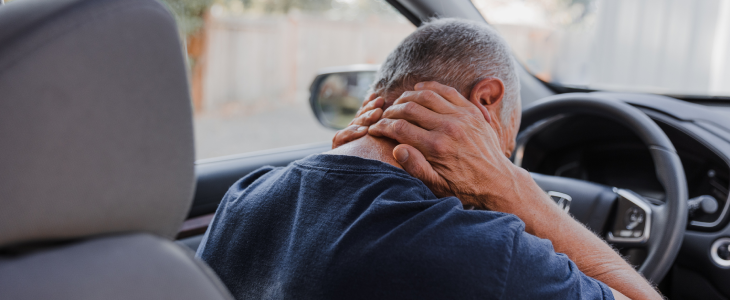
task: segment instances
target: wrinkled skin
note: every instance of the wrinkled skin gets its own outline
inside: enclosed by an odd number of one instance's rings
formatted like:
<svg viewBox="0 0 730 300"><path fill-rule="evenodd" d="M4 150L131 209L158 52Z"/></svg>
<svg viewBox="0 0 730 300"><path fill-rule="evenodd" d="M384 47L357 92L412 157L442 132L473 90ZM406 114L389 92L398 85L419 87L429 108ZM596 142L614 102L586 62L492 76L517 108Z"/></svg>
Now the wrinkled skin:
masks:
<svg viewBox="0 0 730 300"><path fill-rule="evenodd" d="M368 127L382 118L383 108L385 102L384 98L379 97L375 94L371 94L363 103L361 108L358 111L354 120L344 129L336 132L335 136L333 138L333 149L357 139L366 135Z"/></svg>
<svg viewBox="0 0 730 300"><path fill-rule="evenodd" d="M503 93L503 84L485 79L474 87L469 95L463 96L454 89L435 82L418 83L412 91L405 91L394 101L373 95L368 98L350 126L337 133L333 141L333 149L369 134L375 137L386 137L399 143L393 147L392 154L399 165L413 176L421 180L438 196L456 196L465 205L513 214L523 220L526 232L551 241L556 252L564 253L587 275L603 282L610 287L616 299L662 299L649 283L603 241L556 206L537 185L527 172L511 163L508 158L514 147L514 141L520 117L513 115L513 122L501 122L499 108Z"/></svg>
<svg viewBox="0 0 730 300"><path fill-rule="evenodd" d="M512 128L502 128L503 122L488 122L499 117L499 104L503 88L500 83L491 89L497 92L487 104L480 100L492 96L472 92L471 101L452 88L435 82L427 82L416 86L415 91L406 91L383 112L384 99L371 94L349 127L337 133L333 141L333 148L365 135L363 127L370 126L368 133L373 136L390 138L400 143L393 151L394 157L407 171L424 182L439 197L455 195L466 205L489 209L499 210L500 199L513 196L509 192L515 190L515 183L504 179L515 178L518 172L525 176L525 170L515 167L508 158L515 144L503 140L514 140L517 124L512 123ZM465 171L478 168L487 168L494 171L489 173ZM486 185L474 185L475 181Z"/></svg>

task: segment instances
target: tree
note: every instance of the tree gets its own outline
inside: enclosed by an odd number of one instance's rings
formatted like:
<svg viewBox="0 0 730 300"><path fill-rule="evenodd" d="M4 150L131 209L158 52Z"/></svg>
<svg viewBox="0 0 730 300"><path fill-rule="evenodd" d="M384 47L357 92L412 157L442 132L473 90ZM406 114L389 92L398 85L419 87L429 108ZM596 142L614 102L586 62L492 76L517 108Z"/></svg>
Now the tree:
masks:
<svg viewBox="0 0 730 300"><path fill-rule="evenodd" d="M161 0L170 10L173 14L177 22L182 35L186 36L195 33L202 27L204 22L203 19L205 13L214 2L214 0Z"/></svg>

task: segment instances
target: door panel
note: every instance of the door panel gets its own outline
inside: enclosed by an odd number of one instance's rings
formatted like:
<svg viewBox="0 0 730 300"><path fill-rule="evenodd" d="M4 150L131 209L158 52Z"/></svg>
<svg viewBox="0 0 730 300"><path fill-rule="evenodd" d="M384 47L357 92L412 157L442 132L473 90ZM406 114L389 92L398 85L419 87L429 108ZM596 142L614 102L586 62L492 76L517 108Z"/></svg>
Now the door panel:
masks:
<svg viewBox="0 0 730 300"><path fill-rule="evenodd" d="M263 166L286 166L291 162L305 157L312 154L322 153L331 149L331 142L327 142L282 148L223 157L196 161L195 171L197 180L193 204L188 216L189 219L213 213L230 186L243 176Z"/></svg>

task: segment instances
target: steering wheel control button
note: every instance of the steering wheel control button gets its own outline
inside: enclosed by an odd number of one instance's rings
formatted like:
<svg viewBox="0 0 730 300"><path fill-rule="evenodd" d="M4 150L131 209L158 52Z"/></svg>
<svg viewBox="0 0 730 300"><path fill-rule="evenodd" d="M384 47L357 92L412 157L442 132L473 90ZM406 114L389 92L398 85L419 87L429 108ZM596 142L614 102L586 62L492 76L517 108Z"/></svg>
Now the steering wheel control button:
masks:
<svg viewBox="0 0 730 300"><path fill-rule="evenodd" d="M730 238L720 238L713 243L711 249L710 254L713 261L718 265L725 268L730 268Z"/></svg>
<svg viewBox="0 0 730 300"><path fill-rule="evenodd" d="M563 211L568 212L569 212L571 203L572 201L572 197L564 193L553 191L548 191L547 193L551 198Z"/></svg>
<svg viewBox="0 0 730 300"><path fill-rule="evenodd" d="M620 230L622 231L619 231L619 237L641 237L642 233L641 231L624 230Z"/></svg>
<svg viewBox="0 0 730 300"><path fill-rule="evenodd" d="M640 208L636 207L630 207L625 214L624 224L627 224L626 227L627 230L632 230L642 225L645 217L644 212Z"/></svg>
<svg viewBox="0 0 730 300"><path fill-rule="evenodd" d="M643 243L648 239L651 213L651 209L647 203L642 200L639 196L627 190L615 189L615 191L618 195L618 201L617 212L612 229L608 234L607 241L612 242Z"/></svg>
<svg viewBox="0 0 730 300"><path fill-rule="evenodd" d="M642 231L636 230L638 231L626 230L623 230L619 231L619 237L629 237L638 238L642 236Z"/></svg>

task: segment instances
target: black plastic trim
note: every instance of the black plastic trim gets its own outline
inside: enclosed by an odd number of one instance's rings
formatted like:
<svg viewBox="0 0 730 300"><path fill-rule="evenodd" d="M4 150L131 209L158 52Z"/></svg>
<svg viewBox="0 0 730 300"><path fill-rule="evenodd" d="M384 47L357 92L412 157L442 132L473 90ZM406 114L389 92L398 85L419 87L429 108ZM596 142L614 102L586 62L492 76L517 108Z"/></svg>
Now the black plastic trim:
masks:
<svg viewBox="0 0 730 300"><path fill-rule="evenodd" d="M386 2L390 4L413 24L417 27L420 27L422 23L421 19L419 18L404 6L397 0L386 0Z"/></svg>
<svg viewBox="0 0 730 300"><path fill-rule="evenodd" d="M730 104L730 96L714 96L673 94L666 94L650 93L653 95L657 95L664 96L696 104L711 103L723 103ZM631 92L617 91L609 91L593 89L584 87L566 86L561 85L544 81L532 75L537 79L554 92L558 94L571 93L581 93L604 92L627 93Z"/></svg>
<svg viewBox="0 0 730 300"><path fill-rule="evenodd" d="M285 166L294 161L312 154L322 153L331 149L331 142L325 142L300 146L290 147L217 158L201 160L196 163L195 170L197 180L194 200L187 218L191 218L215 212L221 200L231 185L244 176L263 166Z"/></svg>
<svg viewBox="0 0 730 300"><path fill-rule="evenodd" d="M656 122L660 122L675 129L693 139L714 154L730 168L730 160L719 150L710 143L706 141L680 124L676 124L677 121L668 116L653 110L643 109L644 113L645 113ZM730 206L730 194L729 198L724 200L726 201L724 208L722 207L723 212L716 221L710 223L706 222L701 222L691 221L688 228L689 229L716 230L720 229L723 224L727 214L728 206ZM718 223L714 225L708 225L712 223Z"/></svg>

